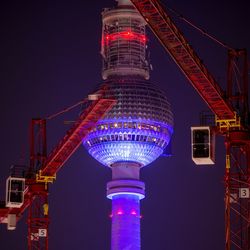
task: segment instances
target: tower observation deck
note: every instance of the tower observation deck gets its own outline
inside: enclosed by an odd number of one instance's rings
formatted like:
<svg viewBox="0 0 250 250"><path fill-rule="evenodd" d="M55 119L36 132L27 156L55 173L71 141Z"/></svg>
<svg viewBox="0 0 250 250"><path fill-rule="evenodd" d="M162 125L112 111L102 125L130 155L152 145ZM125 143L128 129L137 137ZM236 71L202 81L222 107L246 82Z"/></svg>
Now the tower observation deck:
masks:
<svg viewBox="0 0 250 250"><path fill-rule="evenodd" d="M108 77L116 75L120 76L135 75L148 79L149 77L149 64L146 57L146 45L145 26L145 22L141 15L137 11L130 2L129 0L125 1L118 1L118 8L109 9L105 9L102 14L103 19L102 40L102 44L101 53L103 57L103 71L102 73L103 79L107 79Z"/></svg>
<svg viewBox="0 0 250 250"><path fill-rule="evenodd" d="M83 144L94 158L102 164L111 168L112 172L112 180L107 185L107 198L112 199L112 217L111 250L119 250L124 249L141 250L140 233L140 200L145 197L145 184L140 179L140 169L152 162L160 156L169 143L173 130L173 117L168 100L163 92L154 84L149 81L149 66L147 52L147 39L145 31L145 22L129 0L119 0L117 6L111 9L105 9L102 14L103 20L102 43L101 53L103 58L103 68L102 75L106 89L105 96L115 98L117 103L97 124L84 139Z"/></svg>

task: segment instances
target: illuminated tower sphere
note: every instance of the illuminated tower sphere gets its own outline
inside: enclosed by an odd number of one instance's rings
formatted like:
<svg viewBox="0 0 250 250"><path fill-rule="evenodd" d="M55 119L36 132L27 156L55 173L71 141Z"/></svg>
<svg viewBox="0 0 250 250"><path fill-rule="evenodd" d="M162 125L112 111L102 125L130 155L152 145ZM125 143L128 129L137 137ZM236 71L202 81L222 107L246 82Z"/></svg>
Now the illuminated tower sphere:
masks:
<svg viewBox="0 0 250 250"><path fill-rule="evenodd" d="M173 130L173 116L165 94L155 85L148 81L149 77L149 64L147 60L147 39L145 35L145 22L129 0L119 0L116 8L103 10L103 20L102 47L101 53L103 57L103 70L102 74L107 91L104 97L117 99L117 103L87 136L83 142L89 153L102 164L112 169L112 181L107 184L107 197L112 200L112 227L111 250L141 250L140 235L140 200L145 197L145 185L139 178L140 168L149 164L159 157L169 143Z"/></svg>

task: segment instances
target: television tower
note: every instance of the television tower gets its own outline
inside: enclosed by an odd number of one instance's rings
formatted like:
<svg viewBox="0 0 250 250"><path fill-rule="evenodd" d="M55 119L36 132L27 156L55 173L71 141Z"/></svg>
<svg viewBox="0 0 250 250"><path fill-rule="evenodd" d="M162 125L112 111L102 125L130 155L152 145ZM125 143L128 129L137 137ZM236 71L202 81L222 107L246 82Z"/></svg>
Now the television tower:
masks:
<svg viewBox="0 0 250 250"><path fill-rule="evenodd" d="M102 164L111 168L112 172L112 181L107 183L107 198L112 199L112 225L111 250L141 250L140 233L140 200L145 197L145 184L140 179L140 169L152 162L160 156L169 143L173 130L173 115L170 109L170 105L164 93L155 85L149 81L149 66L147 48L147 38L145 34L145 22L129 0L119 0L116 8L106 9L102 12L103 21L101 54L103 58L103 66L102 75L104 82L106 98L115 98L117 103L97 124L84 139L83 144L91 155Z"/></svg>

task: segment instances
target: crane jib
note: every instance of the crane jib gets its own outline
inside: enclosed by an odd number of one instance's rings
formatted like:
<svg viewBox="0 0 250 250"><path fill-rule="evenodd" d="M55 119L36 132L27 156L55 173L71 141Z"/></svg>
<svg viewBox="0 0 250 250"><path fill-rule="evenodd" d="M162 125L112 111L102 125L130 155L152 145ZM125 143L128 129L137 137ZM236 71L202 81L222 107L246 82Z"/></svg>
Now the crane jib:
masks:
<svg viewBox="0 0 250 250"><path fill-rule="evenodd" d="M213 77L208 71L200 59L170 18L157 0L131 0L150 27L163 46L171 56L190 82L218 118L223 119L232 119L235 115L233 107L227 102L224 96L224 92L216 82Z"/></svg>
<svg viewBox="0 0 250 250"><path fill-rule="evenodd" d="M83 139L87 134L95 125L102 117L105 113L109 111L116 102L115 100L109 99L100 99L95 102L86 110L82 114L79 119L72 128L68 131L66 135L58 145L51 153L47 159L47 160L42 168L41 173L42 176L54 176L63 165L74 152L80 146Z"/></svg>

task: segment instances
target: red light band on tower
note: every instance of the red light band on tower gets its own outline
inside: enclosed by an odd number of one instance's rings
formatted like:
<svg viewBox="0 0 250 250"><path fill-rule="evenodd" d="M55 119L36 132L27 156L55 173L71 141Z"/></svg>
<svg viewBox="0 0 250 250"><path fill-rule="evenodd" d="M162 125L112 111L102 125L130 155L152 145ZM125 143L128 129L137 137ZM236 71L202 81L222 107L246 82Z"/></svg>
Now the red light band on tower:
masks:
<svg viewBox="0 0 250 250"><path fill-rule="evenodd" d="M126 32L122 32L106 35L106 42L120 40L124 39L125 40L137 40L141 42L141 43L145 43L147 40L146 36L141 34L136 33L129 31L124 31Z"/></svg>

